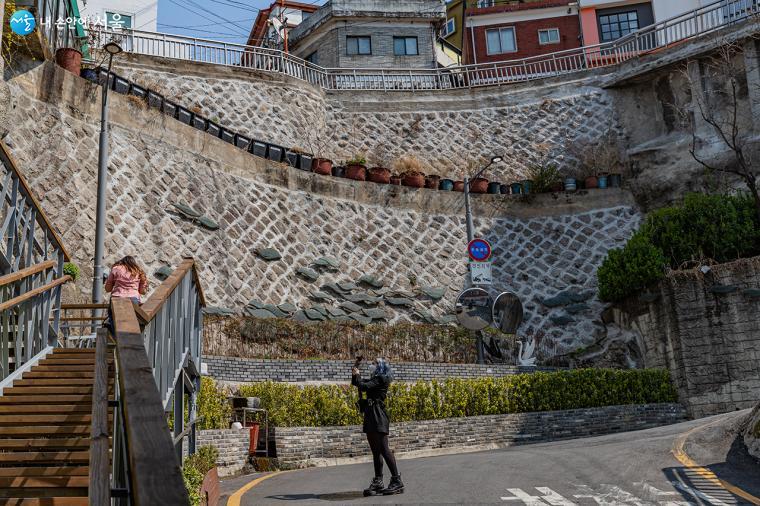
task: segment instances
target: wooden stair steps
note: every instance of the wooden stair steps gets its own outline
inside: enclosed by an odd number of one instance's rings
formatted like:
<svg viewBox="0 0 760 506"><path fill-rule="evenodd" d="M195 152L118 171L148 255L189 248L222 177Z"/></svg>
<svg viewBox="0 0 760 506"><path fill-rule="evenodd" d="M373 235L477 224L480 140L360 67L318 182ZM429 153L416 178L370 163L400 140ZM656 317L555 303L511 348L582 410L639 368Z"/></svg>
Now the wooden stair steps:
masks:
<svg viewBox="0 0 760 506"><path fill-rule="evenodd" d="M32 449L49 449L88 450L91 442L90 438L34 438L0 439L0 451L6 451L10 452L17 451L22 451Z"/></svg>
<svg viewBox="0 0 760 506"><path fill-rule="evenodd" d="M87 497L48 497L46 498L16 498L4 499L0 498L0 506L89 506L89 501Z"/></svg>
<svg viewBox="0 0 760 506"><path fill-rule="evenodd" d="M0 488L42 488L65 487L88 487L89 478L84 476L70 476L54 477L0 477Z"/></svg>
<svg viewBox="0 0 760 506"><path fill-rule="evenodd" d="M12 396L8 397L4 396L0 396L0 406L7 405L30 404L40 405L41 404L86 404L91 405L93 396L85 394L80 394L78 395L59 395L53 396L39 395L17 396Z"/></svg>
<svg viewBox="0 0 760 506"><path fill-rule="evenodd" d="M85 465L73 465L69 466L49 466L51 467L39 466L9 467L0 467L0 477L8 477L63 476L89 476L89 467Z"/></svg>
<svg viewBox="0 0 760 506"><path fill-rule="evenodd" d="M94 357L95 352L95 348L54 348L52 355L82 354L93 355Z"/></svg>
<svg viewBox="0 0 760 506"><path fill-rule="evenodd" d="M93 379L66 379L66 386L62 386L60 380L47 378L49 379L19 379L13 382L13 387L38 386L61 387L68 387L89 386L93 385Z"/></svg>
<svg viewBox="0 0 760 506"><path fill-rule="evenodd" d="M0 453L0 463L26 463L67 464L89 464L89 451L64 451L34 452L12 452Z"/></svg>
<svg viewBox="0 0 760 506"><path fill-rule="evenodd" d="M80 403L74 404L60 404L38 405L20 403L9 405L0 405L0 416L12 414L64 414L91 413L92 409L91 404Z"/></svg>
<svg viewBox="0 0 760 506"><path fill-rule="evenodd" d="M45 426L39 425L37 426L0 427L0 438L25 438L45 436L52 437L68 437L72 436L89 437L92 428L88 425L63 425L59 426L55 425Z"/></svg>
<svg viewBox="0 0 760 506"><path fill-rule="evenodd" d="M32 426L39 425L43 426L58 425L76 425L91 426L91 414L77 413L73 414L46 414L38 415L32 414L4 415L0 415L0 426L11 426L15 427L22 426Z"/></svg>
<svg viewBox="0 0 760 506"><path fill-rule="evenodd" d="M94 371L38 371L34 368L30 371L22 374L22 378L26 379L43 378L59 378L63 379L68 378L94 378ZM65 384L65 381L61 381L62 384Z"/></svg>
<svg viewBox="0 0 760 506"><path fill-rule="evenodd" d="M8 388L3 391L3 396L26 395L76 395L87 394L92 395L93 385L91 384L87 386L58 387L46 386L31 386L15 387L15 386Z"/></svg>

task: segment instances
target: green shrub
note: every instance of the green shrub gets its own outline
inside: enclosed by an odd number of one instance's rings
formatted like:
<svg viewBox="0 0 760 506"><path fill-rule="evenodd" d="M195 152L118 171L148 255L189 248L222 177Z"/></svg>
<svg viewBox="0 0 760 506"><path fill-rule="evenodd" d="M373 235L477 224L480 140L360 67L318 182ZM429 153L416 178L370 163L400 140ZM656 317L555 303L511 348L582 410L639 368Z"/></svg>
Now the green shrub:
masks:
<svg viewBox="0 0 760 506"><path fill-rule="evenodd" d="M77 265L73 263L68 262L64 264L63 271L64 275L69 275L72 279L75 283L80 275L80 270Z"/></svg>
<svg viewBox="0 0 760 506"><path fill-rule="evenodd" d="M407 383L395 382L391 384L386 404L391 420L395 422L526 412L574 409L614 405L676 402L677 395L666 370L630 370L580 369L578 370L515 375L501 378L449 379L442 381ZM262 406L269 410L269 421L275 426L340 426L361 424L361 416L356 409L357 389L349 385L303 386L270 382L262 382L241 386L240 395L261 397ZM204 413L211 403L201 403L201 413L209 419L220 420L219 416Z"/></svg>
<svg viewBox="0 0 760 506"><path fill-rule="evenodd" d="M528 176L532 183L532 191L536 193L545 193L551 191L551 188L557 183L562 181L562 175L555 163L542 162L529 168L528 172Z"/></svg>
<svg viewBox="0 0 760 506"><path fill-rule="evenodd" d="M231 414L231 406L227 398L228 396L226 389L218 388L213 379L205 376L201 378L201 386L198 401L198 412L203 418L198 424L200 429L217 429L228 428L228 424Z"/></svg>
<svg viewBox="0 0 760 506"><path fill-rule="evenodd" d="M619 300L634 292L642 290L663 278L665 273L666 261L663 252L657 247L653 245L645 235L637 233L629 241L624 248L611 250L597 272L600 299L604 301L612 301Z"/></svg>
<svg viewBox="0 0 760 506"><path fill-rule="evenodd" d="M219 453L215 447L209 446L205 446L197 449L196 453L185 458L182 469L184 482L190 498L190 502L191 506L198 506L201 502L201 496L200 491L204 477L215 466L218 459Z"/></svg>
<svg viewBox="0 0 760 506"><path fill-rule="evenodd" d="M661 209L652 213L623 249L612 250L597 272L601 300L616 301L642 290L663 278L666 268L679 269L690 262L708 259L718 262L725 262L760 253L760 226L757 222L753 199L748 195L733 196L721 195L688 194L680 205Z"/></svg>

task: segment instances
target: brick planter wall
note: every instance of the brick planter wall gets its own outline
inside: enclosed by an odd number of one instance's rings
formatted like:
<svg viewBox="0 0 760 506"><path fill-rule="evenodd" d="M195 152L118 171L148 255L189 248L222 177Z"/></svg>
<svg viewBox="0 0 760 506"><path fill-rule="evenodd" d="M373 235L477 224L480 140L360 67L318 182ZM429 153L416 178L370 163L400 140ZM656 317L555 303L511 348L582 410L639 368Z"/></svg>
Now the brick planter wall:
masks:
<svg viewBox="0 0 760 506"><path fill-rule="evenodd" d="M219 451L219 457L217 461L219 476L227 476L241 471L247 462L248 458L250 434L248 429L224 429L222 430L205 430L199 431L198 435L197 446L211 446L216 447Z"/></svg>
<svg viewBox="0 0 760 506"><path fill-rule="evenodd" d="M397 455L419 452L441 452L495 448L513 445L592 436L650 428L685 421L685 412L679 404L652 404L647 405L612 406L600 408L459 418L391 424L391 447ZM276 428L275 437L279 464L285 468L334 465L358 458L369 460L369 450L360 426L341 427L308 427Z"/></svg>
<svg viewBox="0 0 760 506"><path fill-rule="evenodd" d="M248 359L229 357L205 356L203 362L208 365L207 374L217 380L240 382L270 381L285 382L307 382L311 381L340 382L344 383L350 380L350 373L353 361L280 360ZM527 368L504 365L453 364L408 362L410 363L392 363L395 381L409 381L441 379L454 377L459 378L501 377L521 373L557 370L553 368Z"/></svg>

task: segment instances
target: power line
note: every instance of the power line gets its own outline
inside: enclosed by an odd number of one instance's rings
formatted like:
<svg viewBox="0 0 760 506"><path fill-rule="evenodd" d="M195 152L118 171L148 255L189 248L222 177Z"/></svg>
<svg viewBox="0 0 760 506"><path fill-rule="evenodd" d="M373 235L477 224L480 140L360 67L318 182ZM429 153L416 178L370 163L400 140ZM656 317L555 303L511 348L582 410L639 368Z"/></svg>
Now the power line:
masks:
<svg viewBox="0 0 760 506"><path fill-rule="evenodd" d="M201 17L208 18L208 15L212 16L223 21L227 22L240 30L244 30L246 29L237 24L237 21L233 21L218 14L198 4L192 0L185 0L186 4L181 4L175 0L169 0L172 2ZM206 15L202 14L190 8L190 6L199 9L208 14ZM244 36L247 36L247 33L240 33Z"/></svg>

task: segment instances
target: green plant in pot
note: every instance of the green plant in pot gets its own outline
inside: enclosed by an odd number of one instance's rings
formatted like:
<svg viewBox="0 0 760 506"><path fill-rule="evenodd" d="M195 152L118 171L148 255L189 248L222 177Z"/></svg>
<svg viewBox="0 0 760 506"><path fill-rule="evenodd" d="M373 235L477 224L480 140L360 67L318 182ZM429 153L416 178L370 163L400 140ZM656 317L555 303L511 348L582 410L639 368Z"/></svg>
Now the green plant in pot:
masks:
<svg viewBox="0 0 760 506"><path fill-rule="evenodd" d="M346 178L359 181L365 181L367 174L367 161L365 156L361 154L358 154L351 159L346 161L344 164L346 168Z"/></svg>
<svg viewBox="0 0 760 506"><path fill-rule="evenodd" d="M536 193L558 192L563 190L564 186L562 182L562 175L556 165L545 160L528 168L528 179L530 182L530 191Z"/></svg>

